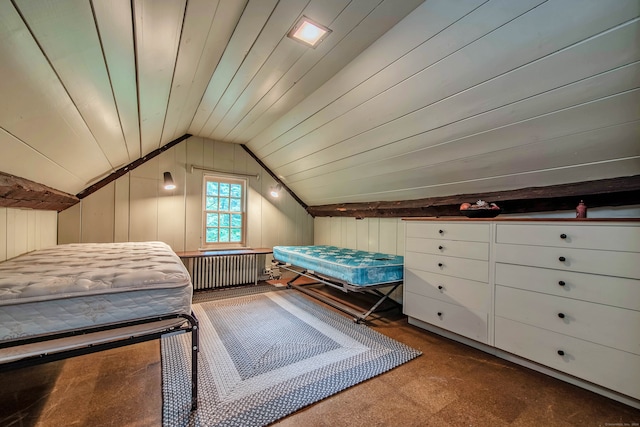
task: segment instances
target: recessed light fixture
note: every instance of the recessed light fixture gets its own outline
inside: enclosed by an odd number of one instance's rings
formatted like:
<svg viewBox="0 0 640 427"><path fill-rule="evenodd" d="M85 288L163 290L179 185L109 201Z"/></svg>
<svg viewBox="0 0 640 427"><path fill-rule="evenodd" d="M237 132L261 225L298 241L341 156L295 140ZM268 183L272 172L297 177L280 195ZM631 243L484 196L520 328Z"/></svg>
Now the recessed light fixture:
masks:
<svg viewBox="0 0 640 427"><path fill-rule="evenodd" d="M331 33L332 30L312 20L303 15L289 32L287 36L307 46L314 48Z"/></svg>

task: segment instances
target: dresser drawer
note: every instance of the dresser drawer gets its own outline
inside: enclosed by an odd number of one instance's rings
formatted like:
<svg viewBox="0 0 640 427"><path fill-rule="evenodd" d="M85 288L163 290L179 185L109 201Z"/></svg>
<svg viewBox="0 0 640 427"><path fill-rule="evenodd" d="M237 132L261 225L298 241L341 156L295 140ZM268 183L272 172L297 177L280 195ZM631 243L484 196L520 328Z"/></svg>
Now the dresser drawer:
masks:
<svg viewBox="0 0 640 427"><path fill-rule="evenodd" d="M582 224L584 225L566 224L554 225L541 223L537 224L508 224L498 223L496 229L496 242L512 244L584 249L617 250L636 252L640 252L640 227L631 225L625 226Z"/></svg>
<svg viewBox="0 0 640 427"><path fill-rule="evenodd" d="M488 261L489 257L489 243L434 239L406 237L406 251L425 253L450 256Z"/></svg>
<svg viewBox="0 0 640 427"><path fill-rule="evenodd" d="M412 252L407 252L404 259L406 268L415 269L426 271L483 282L488 282L488 273L489 267L488 262L468 259Z"/></svg>
<svg viewBox="0 0 640 427"><path fill-rule="evenodd" d="M486 223L457 223L435 222L430 222L408 221L406 228L406 237L413 237L435 239L458 240L466 241L489 242L490 238L490 224Z"/></svg>
<svg viewBox="0 0 640 427"><path fill-rule="evenodd" d="M495 318L495 346L503 350L583 379L635 398L640 398L640 356L553 332L499 317Z"/></svg>
<svg viewBox="0 0 640 427"><path fill-rule="evenodd" d="M631 252L598 251L592 250L534 246L526 246L507 244L495 244L495 261L498 262L532 266L556 269L560 270L599 274L640 279L640 254Z"/></svg>
<svg viewBox="0 0 640 427"><path fill-rule="evenodd" d="M495 267L495 284L500 285L586 301L635 310L640 310L640 280L633 279L564 271L510 264L497 263Z"/></svg>
<svg viewBox="0 0 640 427"><path fill-rule="evenodd" d="M640 312L636 311L576 300L501 286L496 286L495 297L495 315L581 339L640 355Z"/></svg>
<svg viewBox="0 0 640 427"><path fill-rule="evenodd" d="M404 288L406 291L453 304L484 312L489 312L491 307L491 291L488 283L475 281L418 270L409 269L405 269L404 276Z"/></svg>
<svg viewBox="0 0 640 427"><path fill-rule="evenodd" d="M487 343L488 329L488 315L484 312L475 311L459 306L405 291L403 306L403 310L406 315L410 316L433 325L480 342Z"/></svg>

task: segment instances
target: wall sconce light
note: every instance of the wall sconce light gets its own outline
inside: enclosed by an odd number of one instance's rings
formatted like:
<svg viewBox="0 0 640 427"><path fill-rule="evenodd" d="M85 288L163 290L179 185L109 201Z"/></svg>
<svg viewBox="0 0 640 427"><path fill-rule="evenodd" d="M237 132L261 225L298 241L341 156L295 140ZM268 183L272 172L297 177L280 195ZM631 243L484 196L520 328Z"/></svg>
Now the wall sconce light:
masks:
<svg viewBox="0 0 640 427"><path fill-rule="evenodd" d="M176 188L176 186L173 180L172 176L170 172L164 172L164 188L167 190L172 190Z"/></svg>
<svg viewBox="0 0 640 427"><path fill-rule="evenodd" d="M276 186L272 187L270 192L271 196L275 198L279 197L282 188L281 184L277 184Z"/></svg>

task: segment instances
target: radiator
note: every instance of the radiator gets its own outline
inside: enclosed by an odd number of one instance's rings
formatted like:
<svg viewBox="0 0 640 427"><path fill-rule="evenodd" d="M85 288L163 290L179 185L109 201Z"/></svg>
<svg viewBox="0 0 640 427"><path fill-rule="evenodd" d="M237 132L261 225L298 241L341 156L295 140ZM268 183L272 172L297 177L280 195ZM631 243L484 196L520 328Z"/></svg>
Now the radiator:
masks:
<svg viewBox="0 0 640 427"><path fill-rule="evenodd" d="M204 257L193 258L190 263L189 268L194 288L194 290L211 289L253 283L257 283L259 271L258 261L258 257L253 254L248 255L231 255Z"/></svg>

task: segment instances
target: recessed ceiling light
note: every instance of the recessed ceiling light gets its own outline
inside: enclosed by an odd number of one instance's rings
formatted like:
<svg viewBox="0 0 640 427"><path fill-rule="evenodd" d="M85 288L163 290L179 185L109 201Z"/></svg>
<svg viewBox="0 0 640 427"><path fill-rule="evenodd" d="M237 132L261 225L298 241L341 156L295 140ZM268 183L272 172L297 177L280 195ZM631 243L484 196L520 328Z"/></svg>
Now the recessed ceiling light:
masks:
<svg viewBox="0 0 640 427"><path fill-rule="evenodd" d="M330 29L317 23L306 17L302 16L300 19L289 32L287 36L306 45L314 48L331 33Z"/></svg>

